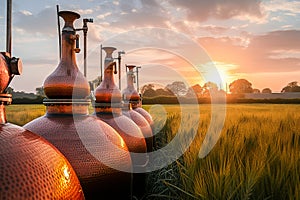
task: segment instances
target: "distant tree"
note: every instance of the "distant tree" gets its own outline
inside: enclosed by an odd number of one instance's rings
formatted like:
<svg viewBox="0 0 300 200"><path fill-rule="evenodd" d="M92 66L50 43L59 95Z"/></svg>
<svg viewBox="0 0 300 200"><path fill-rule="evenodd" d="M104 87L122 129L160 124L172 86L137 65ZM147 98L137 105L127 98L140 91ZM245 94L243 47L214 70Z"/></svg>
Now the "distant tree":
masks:
<svg viewBox="0 0 300 200"><path fill-rule="evenodd" d="M43 87L39 87L35 89L36 91L36 95L41 97L45 97L46 96L44 92L44 88Z"/></svg>
<svg viewBox="0 0 300 200"><path fill-rule="evenodd" d="M187 88L184 82L178 81L173 82L172 84L168 84L165 89L167 89L171 91L177 96L182 96L186 94L187 90Z"/></svg>
<svg viewBox="0 0 300 200"><path fill-rule="evenodd" d="M206 82L203 86L203 92L204 96L209 96L210 94L218 92L218 87L216 83L212 82L208 81L210 82Z"/></svg>
<svg viewBox="0 0 300 200"><path fill-rule="evenodd" d="M156 91L154 89L154 85L152 84L146 84L148 85L144 85L141 90L141 92L144 97L152 97L157 96Z"/></svg>
<svg viewBox="0 0 300 200"><path fill-rule="evenodd" d="M261 93L259 89L253 89L253 93Z"/></svg>
<svg viewBox="0 0 300 200"><path fill-rule="evenodd" d="M166 88L160 88L155 90L156 94L156 95L161 96L174 96L174 93L168 89Z"/></svg>
<svg viewBox="0 0 300 200"><path fill-rule="evenodd" d="M233 94L253 93L251 92L253 92L252 83L251 84L248 80L244 79L238 79L234 81L229 85L230 92Z"/></svg>
<svg viewBox="0 0 300 200"><path fill-rule="evenodd" d="M268 94L272 93L272 90L269 88L264 88L262 91L262 93L270 93Z"/></svg>
<svg viewBox="0 0 300 200"><path fill-rule="evenodd" d="M288 85L284 87L281 91L282 92L300 92L300 86L299 86L297 81L293 81L293 82L288 83Z"/></svg>
<svg viewBox="0 0 300 200"><path fill-rule="evenodd" d="M202 95L203 93L203 89L199 84L195 84L197 85L194 85L188 88L186 95L188 97L196 96L198 97Z"/></svg>
<svg viewBox="0 0 300 200"><path fill-rule="evenodd" d="M152 84L145 84L147 85L143 85L143 88L142 86L141 90L142 95L146 90L153 89L153 91L155 86Z"/></svg>

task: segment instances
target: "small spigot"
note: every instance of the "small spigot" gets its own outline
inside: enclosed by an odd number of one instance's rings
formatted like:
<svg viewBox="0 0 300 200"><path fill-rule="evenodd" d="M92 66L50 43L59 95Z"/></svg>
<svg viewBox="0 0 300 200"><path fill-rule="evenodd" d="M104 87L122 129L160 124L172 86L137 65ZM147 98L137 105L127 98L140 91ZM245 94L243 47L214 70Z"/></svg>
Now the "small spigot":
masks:
<svg viewBox="0 0 300 200"><path fill-rule="evenodd" d="M136 77L133 73L132 75L133 83L136 83Z"/></svg>
<svg viewBox="0 0 300 200"><path fill-rule="evenodd" d="M76 44L74 49L75 53L79 53L80 52L79 43L79 34L74 34L76 35L70 35L70 39L73 40L75 40Z"/></svg>
<svg viewBox="0 0 300 200"><path fill-rule="evenodd" d="M118 73L117 68L116 62L114 62L114 74L117 74Z"/></svg>

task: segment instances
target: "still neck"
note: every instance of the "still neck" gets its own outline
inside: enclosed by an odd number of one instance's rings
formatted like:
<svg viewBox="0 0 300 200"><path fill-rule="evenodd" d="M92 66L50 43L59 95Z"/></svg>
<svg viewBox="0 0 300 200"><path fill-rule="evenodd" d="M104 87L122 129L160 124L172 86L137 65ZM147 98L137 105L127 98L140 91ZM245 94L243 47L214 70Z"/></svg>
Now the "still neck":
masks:
<svg viewBox="0 0 300 200"><path fill-rule="evenodd" d="M102 83L106 85L106 88L112 88L116 87L115 81L114 79L113 68L112 66L109 66L105 69L104 74L104 78Z"/></svg>
<svg viewBox="0 0 300 200"><path fill-rule="evenodd" d="M131 71L130 70L127 74L127 87L130 88L134 89L134 81L133 72Z"/></svg>
<svg viewBox="0 0 300 200"><path fill-rule="evenodd" d="M62 35L62 53L61 62L72 63L74 64L69 66L75 66L77 67L76 61L75 50L75 37L77 37L73 34L68 32L63 32Z"/></svg>

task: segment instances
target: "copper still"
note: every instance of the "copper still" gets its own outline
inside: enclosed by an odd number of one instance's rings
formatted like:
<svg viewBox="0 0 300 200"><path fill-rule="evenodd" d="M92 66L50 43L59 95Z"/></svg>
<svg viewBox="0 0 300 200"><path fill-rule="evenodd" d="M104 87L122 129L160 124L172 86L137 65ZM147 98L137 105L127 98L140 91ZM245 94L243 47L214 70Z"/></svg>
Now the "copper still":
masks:
<svg viewBox="0 0 300 200"><path fill-rule="evenodd" d="M131 158L124 140L120 136L114 129L98 118L94 116L89 116L88 107L91 101L86 98L89 94L89 86L87 80L78 69L75 56L75 42L78 38L75 32L73 25L74 20L80 18L79 14L69 11L60 11L59 14L64 20L65 24L62 31L62 57L58 66L55 70L44 82L45 93L48 99L43 100L47 110L45 115L26 124L24 128L40 135L48 140L62 152L72 165L80 181L86 199L100 199L104 198L115 199L131 199L131 173L132 165ZM119 168L125 169L124 171L116 170Z"/></svg>
<svg viewBox="0 0 300 200"><path fill-rule="evenodd" d="M11 103L12 98L11 94L6 94L5 91L9 83L14 75L20 75L22 68L21 60L15 58L11 58L9 53L1 53L0 56L0 178L0 199L84 199L84 195L78 179L74 170L68 161L56 148L43 138L14 124L7 123L5 111L5 106Z"/></svg>
<svg viewBox="0 0 300 200"><path fill-rule="evenodd" d="M123 114L133 120L140 128L146 140L147 147L147 151L150 152L153 150L153 135L151 127L147 120L139 113L135 110L132 109L132 104L136 104L140 101L140 97L137 91L135 90L134 85L134 80L135 78L133 70L136 66L134 65L125 65L128 69L127 76L127 86L123 91L123 97L124 105L122 109L123 110ZM137 108L142 110L144 110L141 108Z"/></svg>
<svg viewBox="0 0 300 200"><path fill-rule="evenodd" d="M146 142L140 128L129 118L122 114L122 101L121 92L115 83L114 78L114 66L116 72L116 63L113 58L112 53L117 49L113 47L103 47L103 50L107 53L104 62L104 78L100 85L96 88L95 95L96 100L94 105L95 109L95 115L99 118L104 121L115 129L121 136L124 140L127 145L130 152L137 153L144 153L139 156L139 154L131 154L132 158L134 172L143 171L148 161L148 157L144 155L147 151ZM145 184L145 178L143 174L134 174L133 181L133 187L134 193L144 190Z"/></svg>
<svg viewBox="0 0 300 200"><path fill-rule="evenodd" d="M142 98L140 94L138 93L134 87L133 83L132 85L131 85L125 89L123 93L125 92L128 94L124 96L123 96L125 101L129 101L131 103L132 107L135 111L139 113L147 120L153 130L154 126L154 123L152 117L146 110L142 108ZM132 77L133 72L134 74L133 69L137 66L133 65L127 65L127 67L129 70L128 74L129 73L130 73ZM134 78L133 76L132 79ZM138 79L137 81L139 81Z"/></svg>

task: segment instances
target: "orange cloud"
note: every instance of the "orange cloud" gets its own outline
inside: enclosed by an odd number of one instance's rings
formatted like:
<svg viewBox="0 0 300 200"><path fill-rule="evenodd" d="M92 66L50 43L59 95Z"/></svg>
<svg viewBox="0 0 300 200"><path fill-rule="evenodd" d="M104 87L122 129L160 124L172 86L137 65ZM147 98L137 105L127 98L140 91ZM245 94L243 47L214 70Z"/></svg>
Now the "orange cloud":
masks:
<svg viewBox="0 0 300 200"><path fill-rule="evenodd" d="M289 30L287 31L276 31L268 33L264 35L253 36L249 39L249 43L247 47L237 44L244 39L226 37L220 38L207 37L199 38L199 42L213 59L214 60L222 62L235 64L239 66L237 72L244 73L271 72L283 72L299 70L300 62L299 54L295 53L300 51L300 42L298 38L300 38L300 31L296 30ZM274 57L274 52L280 52L283 56Z"/></svg>

